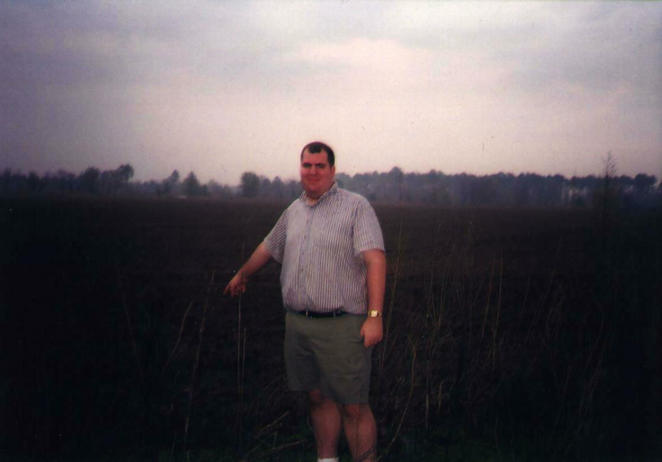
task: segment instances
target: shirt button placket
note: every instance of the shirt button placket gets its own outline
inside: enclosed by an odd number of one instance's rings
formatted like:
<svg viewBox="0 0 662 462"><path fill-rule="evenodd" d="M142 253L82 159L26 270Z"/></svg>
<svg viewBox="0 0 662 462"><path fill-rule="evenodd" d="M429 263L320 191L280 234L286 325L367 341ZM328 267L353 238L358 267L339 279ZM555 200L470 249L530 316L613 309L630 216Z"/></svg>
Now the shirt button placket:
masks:
<svg viewBox="0 0 662 462"><path fill-rule="evenodd" d="M297 292L300 303L308 307L307 293L306 295L304 280L305 280L305 269L308 265L307 258L308 243L310 238L310 227L312 219L312 215L311 210L307 210L307 215L305 228L300 248L298 279L299 283L297 284L298 288Z"/></svg>
<svg viewBox="0 0 662 462"><path fill-rule="evenodd" d="M311 306L311 302L305 282L306 274L306 270L310 265L310 257L311 233L312 223L315 210L314 208L309 208L306 223L306 227L304 235L304 239L302 244L303 260L302 258L303 263L300 267L300 276L302 283L302 291L304 304L308 307Z"/></svg>

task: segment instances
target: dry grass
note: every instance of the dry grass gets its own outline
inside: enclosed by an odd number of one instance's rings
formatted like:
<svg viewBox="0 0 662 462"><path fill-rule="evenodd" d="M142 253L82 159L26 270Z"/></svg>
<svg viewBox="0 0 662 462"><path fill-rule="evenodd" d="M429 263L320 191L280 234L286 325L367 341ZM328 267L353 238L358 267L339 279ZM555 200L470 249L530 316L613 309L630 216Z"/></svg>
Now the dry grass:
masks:
<svg viewBox="0 0 662 462"><path fill-rule="evenodd" d="M313 449L303 403L286 391L281 354L283 329L277 265L264 268L238 303L220 294L246 250L255 247L279 214L281 205L254 203L247 216L246 204L182 201L54 203L50 202L11 203L14 215L3 229L6 253L3 350L8 352L2 391L6 403L2 428L3 451L32 458L88 454L132 454L138 459L153 458L165 448L170 460L204 460L207 448L221 460L303 460ZM587 212L556 210L463 210L377 206L384 231L389 261L384 340L375 351L372 402L379 425L382 460L584 460L654 453L654 433L659 416L659 311L662 251L660 214L613 217L607 225ZM32 290L38 280L42 292Z"/></svg>

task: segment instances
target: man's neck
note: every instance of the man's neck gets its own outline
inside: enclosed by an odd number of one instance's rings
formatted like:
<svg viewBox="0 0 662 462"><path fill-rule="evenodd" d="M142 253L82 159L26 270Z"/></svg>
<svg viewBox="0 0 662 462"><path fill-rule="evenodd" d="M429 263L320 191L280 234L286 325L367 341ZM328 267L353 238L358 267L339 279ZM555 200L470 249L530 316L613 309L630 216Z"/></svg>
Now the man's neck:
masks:
<svg viewBox="0 0 662 462"><path fill-rule="evenodd" d="M309 197L307 193L305 196L306 202L308 205L312 205L316 204L319 200L321 196L314 198L310 196Z"/></svg>
<svg viewBox="0 0 662 462"><path fill-rule="evenodd" d="M314 205L332 189L334 188L335 182L334 182L329 189L328 189L319 195L315 197L310 196L307 192L304 191L304 195L306 203L309 205Z"/></svg>

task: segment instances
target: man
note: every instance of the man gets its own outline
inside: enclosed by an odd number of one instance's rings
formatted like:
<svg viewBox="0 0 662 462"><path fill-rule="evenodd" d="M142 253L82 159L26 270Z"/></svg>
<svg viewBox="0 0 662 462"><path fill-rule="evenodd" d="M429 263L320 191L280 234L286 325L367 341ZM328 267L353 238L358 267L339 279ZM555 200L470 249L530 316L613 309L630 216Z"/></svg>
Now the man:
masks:
<svg viewBox="0 0 662 462"><path fill-rule="evenodd" d="M272 230L227 285L224 292L234 296L245 291L248 278L272 258L282 264L280 279L284 306L286 310L285 359L289 386L293 391L307 391L319 462L337 462L337 445L342 426L354 461L376 461L376 425L368 400L372 346L381 341L383 334L382 315L386 264L381 229L373 209L364 197L337 187L335 183L335 155L330 146L320 142L311 142L303 148L300 155L300 174L303 193L283 213Z"/></svg>

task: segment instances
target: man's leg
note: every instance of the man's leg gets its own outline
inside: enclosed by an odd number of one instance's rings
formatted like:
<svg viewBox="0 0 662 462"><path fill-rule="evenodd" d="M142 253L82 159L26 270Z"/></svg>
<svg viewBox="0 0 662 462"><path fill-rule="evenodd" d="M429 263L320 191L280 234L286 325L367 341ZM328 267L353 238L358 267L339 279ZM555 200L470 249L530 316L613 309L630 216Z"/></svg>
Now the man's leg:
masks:
<svg viewBox="0 0 662 462"><path fill-rule="evenodd" d="M342 406L342 419L345 434L354 462L375 462L377 458L376 435L376 423L369 404L351 404Z"/></svg>
<svg viewBox="0 0 662 462"><path fill-rule="evenodd" d="M336 457L337 453L337 448L341 427L341 415L338 405L332 400L326 397L318 390L309 391L310 411L311 419L317 446L318 458L329 458Z"/></svg>

